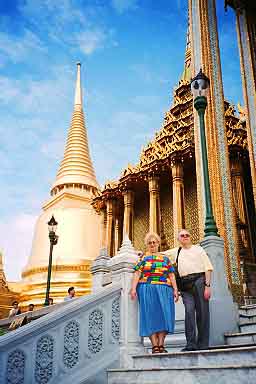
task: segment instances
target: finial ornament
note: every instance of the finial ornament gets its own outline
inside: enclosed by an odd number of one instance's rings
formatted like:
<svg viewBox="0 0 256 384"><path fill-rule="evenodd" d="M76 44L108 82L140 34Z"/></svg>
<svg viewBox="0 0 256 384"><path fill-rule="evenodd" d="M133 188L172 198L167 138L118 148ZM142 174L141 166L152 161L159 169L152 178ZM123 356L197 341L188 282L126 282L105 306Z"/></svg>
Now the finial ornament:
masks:
<svg viewBox="0 0 256 384"><path fill-rule="evenodd" d="M81 78L81 63L79 62L77 62L77 76L76 83L75 98L74 105L75 103L75 108L82 108L82 95Z"/></svg>

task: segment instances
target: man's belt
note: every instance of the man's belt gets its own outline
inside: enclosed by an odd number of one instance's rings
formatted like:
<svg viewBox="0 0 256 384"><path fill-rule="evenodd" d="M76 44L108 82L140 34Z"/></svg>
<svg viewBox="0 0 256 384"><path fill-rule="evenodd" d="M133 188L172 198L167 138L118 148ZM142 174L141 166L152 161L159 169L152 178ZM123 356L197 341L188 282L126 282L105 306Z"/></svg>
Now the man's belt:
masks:
<svg viewBox="0 0 256 384"><path fill-rule="evenodd" d="M205 275L205 273L203 272L199 273L197 273L189 274L185 276L181 276L181 279L196 280L201 277L204 277Z"/></svg>
<svg viewBox="0 0 256 384"><path fill-rule="evenodd" d="M204 277L205 275L205 273L193 273L195 274L190 274L183 277L181 277L180 284L180 291L182 292L191 291L194 289L194 285L197 280L201 277Z"/></svg>

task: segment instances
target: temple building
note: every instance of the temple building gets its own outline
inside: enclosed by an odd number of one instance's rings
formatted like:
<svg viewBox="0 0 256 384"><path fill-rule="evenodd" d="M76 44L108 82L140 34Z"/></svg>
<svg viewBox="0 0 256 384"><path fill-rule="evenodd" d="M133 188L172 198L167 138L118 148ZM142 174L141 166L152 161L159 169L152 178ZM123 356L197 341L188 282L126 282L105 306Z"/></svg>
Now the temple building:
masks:
<svg viewBox="0 0 256 384"><path fill-rule="evenodd" d="M55 303L62 301L67 294L67 290L71 285L75 286L77 296L90 293L91 283L90 269L91 263L99 253L100 241L100 219L91 205L92 198L99 194L99 188L90 156L83 107L81 80L81 64L78 62L74 107L72 119L68 135L64 156L59 168L56 179L51 188L51 197L43 206L43 211L36 223L31 254L22 274L22 283L21 306L26 306L31 302L37 305L42 305L44 301L46 286L50 245L49 240L47 223L53 214L58 223L57 233L59 242L54 246L50 296L52 297Z"/></svg>
<svg viewBox="0 0 256 384"><path fill-rule="evenodd" d="M158 233L161 238L161 250L177 247L177 232L184 227L191 231L193 243L199 243L204 237L205 206L199 123L197 113L194 108L190 85L191 79L202 69L211 81L205 119L209 174L214 215L219 234L224 240L225 263L229 286L235 299L245 296L256 296L256 99L255 95L256 81L256 6L249 0L225 0L228 12L236 12L237 32L244 100L244 105L235 106L225 99L223 90L215 0L188 0L189 24L186 44L184 69L175 89L169 110L165 114L162 126L151 141L145 145L136 164L128 164L117 180L106 182L103 191L99 188L90 156L83 107L81 79L81 66L78 62L74 109L63 159L51 189L51 197L45 204L36 224L31 254L22 273L22 282L7 283L0 259L0 317L6 315L12 301L18 298L23 308L32 303L41 307L45 296L50 245L47 224L53 214L58 223L58 243L54 247L50 295L56 303L63 300L69 286L75 286L78 296L91 293L91 263L99 254L100 248L106 249L110 257L116 256L125 234L130 238L136 250L144 250L144 236L149 230Z"/></svg>
<svg viewBox="0 0 256 384"><path fill-rule="evenodd" d="M155 136L144 148L136 165L128 165L117 180L107 182L100 196L94 197L94 207L102 216L102 247L106 247L110 256L114 256L119 248L125 233L128 235L137 250L144 250L144 236L149 230L158 233L161 238L161 249L163 250L177 246L177 233L183 227L191 231L193 242L198 243L203 237L203 210L202 175L200 169L200 146L198 138L198 118L194 109L190 86L190 82L195 72L195 61L193 53L194 47L192 26L190 22L187 37L184 71L173 93L173 98L170 109L166 112L162 126ZM222 97L224 143L223 152L219 155L217 143L220 137L215 137L216 133L210 130L214 120L210 120L210 114L206 115L209 168L214 211L219 233L224 238L225 250L225 261L230 285L235 296L241 295L242 285L246 279L247 287L243 290L249 295L255 294L254 286L249 287L248 272L253 271L256 265L256 252L255 211L252 174L248 144L251 137L245 110L240 104L237 108ZM222 175L223 170L220 155L225 156L228 165L226 175ZM222 186L222 180L225 176L227 181ZM210 104L208 109L211 114L213 110ZM192 19L192 10L190 6L190 19ZM232 230L234 235L229 236Z"/></svg>

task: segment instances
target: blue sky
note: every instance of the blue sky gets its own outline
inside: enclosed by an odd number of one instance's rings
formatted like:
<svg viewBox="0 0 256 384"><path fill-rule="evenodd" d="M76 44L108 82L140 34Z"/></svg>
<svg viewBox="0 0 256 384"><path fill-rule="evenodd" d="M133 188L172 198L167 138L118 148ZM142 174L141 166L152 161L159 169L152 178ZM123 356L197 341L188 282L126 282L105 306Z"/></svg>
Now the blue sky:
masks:
<svg viewBox="0 0 256 384"><path fill-rule="evenodd" d="M102 185L106 179L116 178L128 162L136 163L141 149L161 126L164 112L170 107L173 86L177 83L183 68L187 21L187 0L181 0L52 0L1 0L0 7L0 129L1 138L0 155L1 205L0 228L1 237L0 246L3 250L6 274L9 280L17 280L30 252L34 223L41 209L42 203L48 199L50 188L61 160L72 112L76 69L75 62L82 61L82 77L84 92L84 106L91 152L98 180ZM233 102L242 101L242 95L234 15L232 11L224 12L224 1L217 0L221 54L225 96Z"/></svg>

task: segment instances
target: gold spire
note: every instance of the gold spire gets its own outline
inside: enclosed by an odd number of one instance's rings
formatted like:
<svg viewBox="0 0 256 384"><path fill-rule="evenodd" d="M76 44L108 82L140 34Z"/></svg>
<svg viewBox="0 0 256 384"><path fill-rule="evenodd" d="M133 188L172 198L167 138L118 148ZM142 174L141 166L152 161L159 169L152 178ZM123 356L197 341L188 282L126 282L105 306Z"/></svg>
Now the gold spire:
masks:
<svg viewBox="0 0 256 384"><path fill-rule="evenodd" d="M81 74L81 64L77 62L77 75L75 95L74 105L74 109L70 127L66 144L64 156L57 174L56 180L52 187L52 190L61 185L70 184L81 184L99 188L96 178L89 151L88 141L83 110L82 99Z"/></svg>
<svg viewBox="0 0 256 384"><path fill-rule="evenodd" d="M188 24L186 42L185 61L184 70L181 77L181 80L185 82L190 82L191 80L191 42L190 29L190 25L189 12L188 14Z"/></svg>

